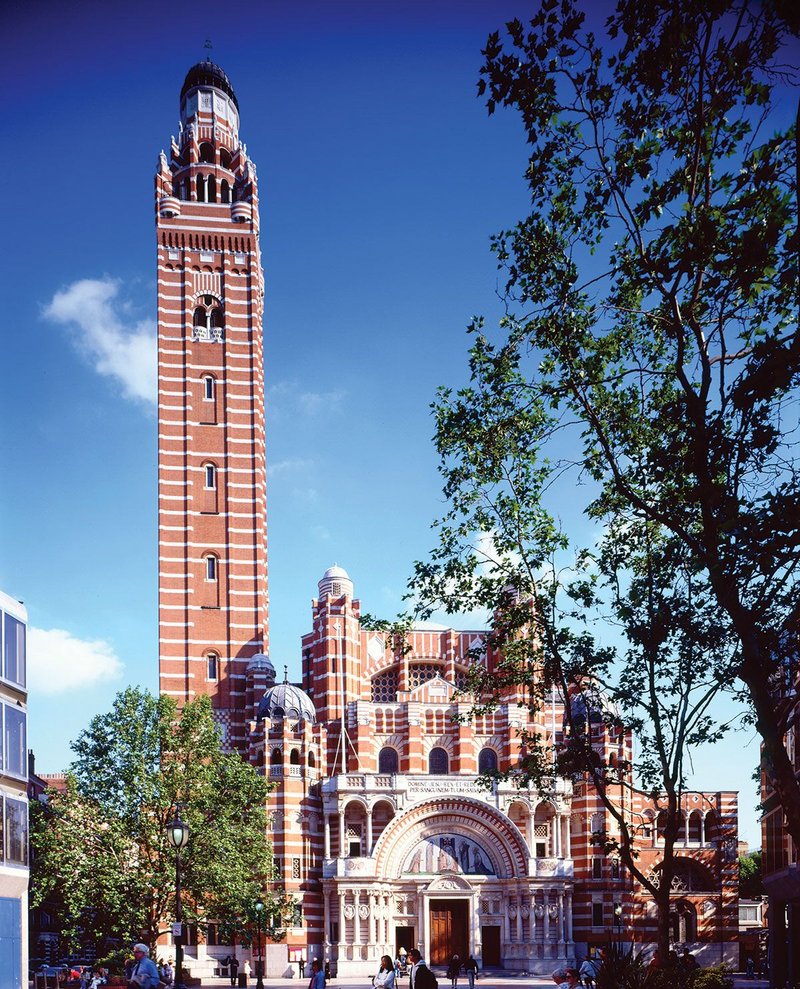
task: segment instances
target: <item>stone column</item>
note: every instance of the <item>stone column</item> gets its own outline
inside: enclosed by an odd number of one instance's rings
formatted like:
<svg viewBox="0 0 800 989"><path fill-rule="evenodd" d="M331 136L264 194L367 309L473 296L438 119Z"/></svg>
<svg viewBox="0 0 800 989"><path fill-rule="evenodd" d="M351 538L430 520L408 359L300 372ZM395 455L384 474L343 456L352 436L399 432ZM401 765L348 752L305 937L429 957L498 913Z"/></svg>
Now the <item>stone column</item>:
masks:
<svg viewBox="0 0 800 989"><path fill-rule="evenodd" d="M566 917L566 940L568 945L571 945L573 941L573 915L572 894L572 890L567 890L566 895L565 913Z"/></svg>
<svg viewBox="0 0 800 989"><path fill-rule="evenodd" d="M343 959L343 947L346 942L346 927L345 904L346 898L344 890L340 887L338 893L338 938L337 947L339 960Z"/></svg>
<svg viewBox="0 0 800 989"><path fill-rule="evenodd" d="M326 813L324 816L324 859L330 859L331 840L330 827L330 816Z"/></svg>
<svg viewBox="0 0 800 989"><path fill-rule="evenodd" d="M354 946L361 946L361 933L360 910L360 891L357 887L354 891L354 936L353 940Z"/></svg>
<svg viewBox="0 0 800 989"><path fill-rule="evenodd" d="M544 951L544 957L548 957L549 931L549 925L550 921L549 914L549 891L546 887L543 891L543 903L544 907L543 922L543 939L545 944Z"/></svg>
<svg viewBox="0 0 800 989"><path fill-rule="evenodd" d="M565 857L570 859L572 858L571 839L571 815L565 817L565 846L566 852Z"/></svg>
<svg viewBox="0 0 800 989"><path fill-rule="evenodd" d="M417 890L418 902L418 917L419 921L418 946L427 963L429 960L427 950L430 940L429 925L429 911L427 908L427 899Z"/></svg>
<svg viewBox="0 0 800 989"><path fill-rule="evenodd" d="M366 854L371 855L373 851L373 826L372 807L367 808L366 835Z"/></svg>
<svg viewBox="0 0 800 989"><path fill-rule="evenodd" d="M564 895L562 890L559 890L557 895L558 901L558 925L559 957L564 956L565 927L564 908Z"/></svg>
<svg viewBox="0 0 800 989"><path fill-rule="evenodd" d="M339 811L339 850L338 857L343 858L346 856L345 841L345 821L344 808Z"/></svg>
<svg viewBox="0 0 800 989"><path fill-rule="evenodd" d="M700 842L703 846L706 842L705 828L706 826L706 817L701 814L700 823Z"/></svg>
<svg viewBox="0 0 800 989"><path fill-rule="evenodd" d="M522 921L522 911L523 899L519 892L516 898L516 904L517 908L516 913L516 941L519 945L523 942Z"/></svg>

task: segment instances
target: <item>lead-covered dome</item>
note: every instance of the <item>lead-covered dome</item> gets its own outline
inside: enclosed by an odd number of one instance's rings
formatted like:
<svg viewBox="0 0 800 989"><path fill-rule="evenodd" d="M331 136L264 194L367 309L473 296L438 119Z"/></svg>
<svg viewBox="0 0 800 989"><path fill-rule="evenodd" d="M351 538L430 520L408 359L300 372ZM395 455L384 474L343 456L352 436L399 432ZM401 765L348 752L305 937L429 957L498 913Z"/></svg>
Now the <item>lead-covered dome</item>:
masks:
<svg viewBox="0 0 800 989"><path fill-rule="evenodd" d="M314 723L316 719L316 713L313 703L307 694L301 688L289 683L282 683L269 688L265 693L258 710L258 719L279 720L285 718L292 720L304 720Z"/></svg>
<svg viewBox="0 0 800 989"><path fill-rule="evenodd" d="M205 60L194 65L187 74L181 90L180 96L181 102L192 89L211 86L220 90L229 96L239 111L238 101L230 81L222 68L209 60Z"/></svg>

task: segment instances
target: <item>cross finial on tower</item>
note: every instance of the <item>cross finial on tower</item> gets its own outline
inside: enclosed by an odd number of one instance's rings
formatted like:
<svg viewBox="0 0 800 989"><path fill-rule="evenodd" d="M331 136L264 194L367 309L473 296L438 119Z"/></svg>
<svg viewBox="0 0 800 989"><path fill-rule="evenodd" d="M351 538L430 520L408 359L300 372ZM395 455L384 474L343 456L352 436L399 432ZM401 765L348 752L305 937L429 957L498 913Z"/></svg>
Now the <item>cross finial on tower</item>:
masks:
<svg viewBox="0 0 800 989"><path fill-rule="evenodd" d="M284 684L288 683L288 665L284 665Z"/></svg>
<svg viewBox="0 0 800 989"><path fill-rule="evenodd" d="M210 39L206 39L204 43L204 48L210 53L213 47L212 43ZM206 61L211 61L210 54L206 55Z"/></svg>

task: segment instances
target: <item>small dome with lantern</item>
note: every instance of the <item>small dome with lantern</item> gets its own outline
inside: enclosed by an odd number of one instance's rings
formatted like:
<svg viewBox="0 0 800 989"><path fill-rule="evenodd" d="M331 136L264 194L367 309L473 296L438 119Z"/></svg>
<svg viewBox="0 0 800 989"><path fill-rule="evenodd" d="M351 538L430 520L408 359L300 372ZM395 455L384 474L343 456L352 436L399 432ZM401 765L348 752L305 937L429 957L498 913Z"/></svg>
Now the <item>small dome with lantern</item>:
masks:
<svg viewBox="0 0 800 989"><path fill-rule="evenodd" d="M271 687L266 691L259 707L257 716L258 720L267 719L272 721L286 719L299 721L304 720L314 724L316 720L316 712L311 698L300 688L288 682L284 682Z"/></svg>

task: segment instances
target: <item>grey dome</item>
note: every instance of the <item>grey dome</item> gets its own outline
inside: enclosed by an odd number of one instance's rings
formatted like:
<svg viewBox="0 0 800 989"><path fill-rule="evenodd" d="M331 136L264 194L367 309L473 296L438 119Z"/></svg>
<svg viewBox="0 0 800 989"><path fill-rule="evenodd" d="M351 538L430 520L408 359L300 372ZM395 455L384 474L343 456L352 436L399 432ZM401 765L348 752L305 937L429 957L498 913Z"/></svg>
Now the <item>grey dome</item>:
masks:
<svg viewBox="0 0 800 989"><path fill-rule="evenodd" d="M278 720L284 718L309 721L313 724L316 720L316 712L312 701L302 689L290 683L282 683L269 688L265 693L258 710L258 719Z"/></svg>
<svg viewBox="0 0 800 989"><path fill-rule="evenodd" d="M180 97L181 101L191 90L202 87L214 87L229 96L238 110L239 108L238 102L232 86L225 72L216 64L207 59L192 66L187 74L181 90Z"/></svg>
<svg viewBox="0 0 800 989"><path fill-rule="evenodd" d="M274 682L276 677L276 671L268 655L263 653L256 653L250 659L247 668L247 672L263 672L266 676L266 680Z"/></svg>

